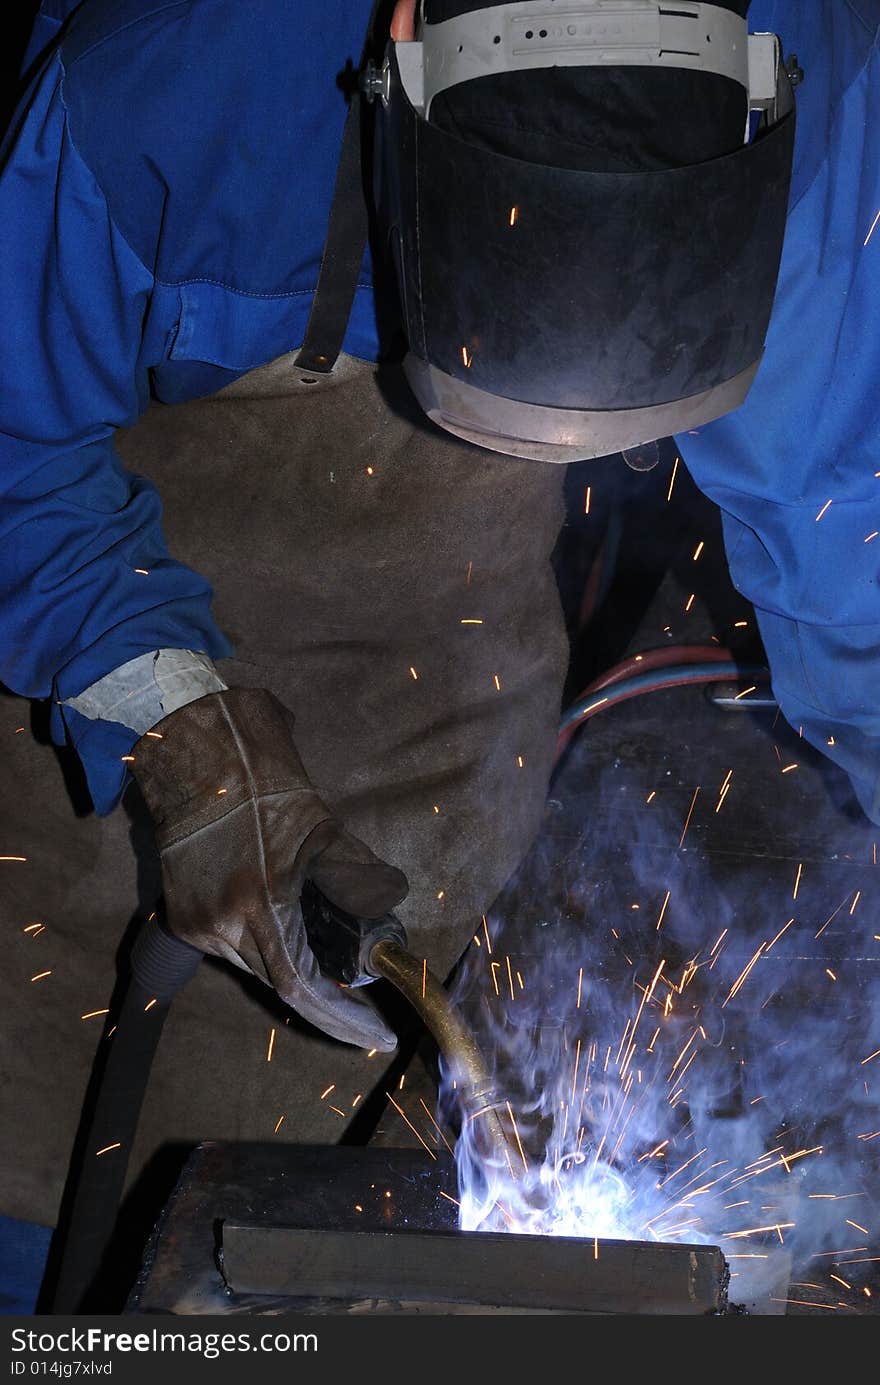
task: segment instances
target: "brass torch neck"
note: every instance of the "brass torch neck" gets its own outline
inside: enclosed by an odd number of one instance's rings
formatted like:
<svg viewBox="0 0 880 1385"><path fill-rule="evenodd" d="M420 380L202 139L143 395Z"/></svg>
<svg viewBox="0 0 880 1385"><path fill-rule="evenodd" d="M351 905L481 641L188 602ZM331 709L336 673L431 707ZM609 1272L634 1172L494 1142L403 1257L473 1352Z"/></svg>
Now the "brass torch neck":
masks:
<svg viewBox="0 0 880 1385"><path fill-rule="evenodd" d="M424 962L395 941L381 940L373 945L369 955L369 969L374 974L385 978L399 990L421 1017L434 1038L445 1061L466 1121L477 1121L477 1142L487 1158L508 1169L512 1177L516 1177L520 1156L505 1127L491 1075L475 1037L460 1015L444 987Z"/></svg>

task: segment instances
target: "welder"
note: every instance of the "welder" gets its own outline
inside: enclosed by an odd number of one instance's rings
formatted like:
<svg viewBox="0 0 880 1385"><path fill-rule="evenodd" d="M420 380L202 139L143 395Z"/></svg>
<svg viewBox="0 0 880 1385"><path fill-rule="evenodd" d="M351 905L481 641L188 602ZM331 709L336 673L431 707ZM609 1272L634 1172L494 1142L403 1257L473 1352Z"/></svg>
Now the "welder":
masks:
<svg viewBox="0 0 880 1385"><path fill-rule="evenodd" d="M550 558L562 521L564 464L675 436L695 480L721 508L733 581L754 604L783 715L848 771L865 814L880 823L878 685L880 530L877 373L878 131L867 115L877 80L879 7L871 0L753 0L711 4L542 0L486 7L468 0L324 0L44 0L26 59L26 88L4 145L0 181L0 615L6 771L3 841L35 867L14 878L5 913L48 921L56 988L50 1029L12 1005L7 1090L34 1093L33 1142L7 1118L17 1172L9 1211L51 1221L81 1089L58 1080L70 1052L89 1058L78 1011L93 976L104 977L126 920L160 893L173 933L267 982L310 1028L288 1014L273 1059L315 1077L315 1099L281 1110L288 1139L337 1140L396 1040L370 1001L323 976L305 940L298 899L307 876L343 909L370 917L397 910L414 951L445 977L536 834L551 769L568 648ZM263 1134L279 1115L271 1065L241 1081L246 1036L267 1031L258 999L213 973L179 1049L200 1054L197 1087L161 1078L153 1128L167 1138ZM50 711L51 738L77 752L95 813L72 813L52 749L17 735L23 698ZM322 1074L347 1091L344 1105L320 1099Z"/></svg>

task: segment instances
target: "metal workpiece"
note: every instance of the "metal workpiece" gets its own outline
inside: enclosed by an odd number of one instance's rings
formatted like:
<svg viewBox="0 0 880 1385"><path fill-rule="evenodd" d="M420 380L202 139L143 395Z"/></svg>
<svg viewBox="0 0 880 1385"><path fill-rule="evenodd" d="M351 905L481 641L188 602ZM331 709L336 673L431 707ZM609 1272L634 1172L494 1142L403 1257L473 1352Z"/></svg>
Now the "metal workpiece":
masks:
<svg viewBox="0 0 880 1385"><path fill-rule="evenodd" d="M396 987L420 1016L434 1039L445 1062L460 1105L463 1121L474 1121L474 1142L486 1165L505 1170L514 1180L521 1165L521 1155L501 1106L488 1065L472 1032L465 1023L443 986L423 961L395 941L383 940L374 944L369 955L368 967L374 975L383 977Z"/></svg>
<svg viewBox="0 0 880 1385"><path fill-rule="evenodd" d="M403 1304L421 1304L423 1312L452 1313L464 1311L591 1314L718 1315L727 1309L727 1266L720 1250L713 1246L472 1232L354 1231L303 1229L226 1221L222 1228L222 1273L231 1293L372 1303L371 1311L400 1311Z"/></svg>
<svg viewBox="0 0 880 1385"><path fill-rule="evenodd" d="M301 1313L311 1315L595 1314L714 1316L739 1311L728 1302L728 1266L718 1246L458 1231L455 1195L457 1188L454 1158L442 1148L429 1160L422 1149L205 1142L192 1153L155 1230L125 1312L184 1315Z"/></svg>

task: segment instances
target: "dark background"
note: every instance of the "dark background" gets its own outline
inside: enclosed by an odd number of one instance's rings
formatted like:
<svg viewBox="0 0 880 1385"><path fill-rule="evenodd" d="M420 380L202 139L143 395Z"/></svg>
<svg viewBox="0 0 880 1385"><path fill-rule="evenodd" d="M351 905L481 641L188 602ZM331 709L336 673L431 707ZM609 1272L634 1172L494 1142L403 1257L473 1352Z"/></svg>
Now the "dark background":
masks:
<svg viewBox="0 0 880 1385"><path fill-rule="evenodd" d="M38 0L8 0L0 19L0 130L4 131L12 114L19 90L18 73L34 18L39 6Z"/></svg>

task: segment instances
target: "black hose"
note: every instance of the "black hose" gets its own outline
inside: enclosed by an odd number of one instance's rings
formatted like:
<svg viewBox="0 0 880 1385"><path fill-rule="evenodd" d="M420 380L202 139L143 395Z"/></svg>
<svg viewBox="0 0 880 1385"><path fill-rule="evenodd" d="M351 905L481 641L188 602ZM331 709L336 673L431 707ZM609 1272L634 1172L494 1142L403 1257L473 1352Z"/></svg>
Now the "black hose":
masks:
<svg viewBox="0 0 880 1385"><path fill-rule="evenodd" d="M75 1314L89 1308L100 1311L100 1304L90 1305L89 1297L98 1277L115 1228L129 1160L153 1059L173 996L194 975L203 954L152 922L143 927L131 951L131 975L120 1011L102 1042L106 1050L94 1107L80 1136L70 1178L75 1189L66 1224L50 1312L57 1314Z"/></svg>

